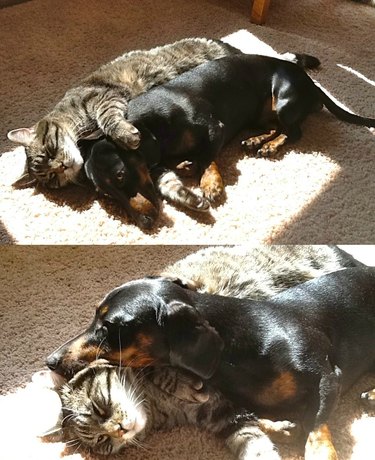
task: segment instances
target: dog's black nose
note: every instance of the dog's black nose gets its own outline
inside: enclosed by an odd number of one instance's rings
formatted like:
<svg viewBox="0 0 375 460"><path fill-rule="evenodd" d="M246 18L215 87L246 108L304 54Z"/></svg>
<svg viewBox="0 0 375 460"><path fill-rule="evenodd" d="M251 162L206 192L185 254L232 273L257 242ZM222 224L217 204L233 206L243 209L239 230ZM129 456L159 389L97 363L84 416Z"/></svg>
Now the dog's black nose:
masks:
<svg viewBox="0 0 375 460"><path fill-rule="evenodd" d="M47 367L51 370L54 371L59 368L60 362L60 357L55 353L53 353L47 357L46 362Z"/></svg>

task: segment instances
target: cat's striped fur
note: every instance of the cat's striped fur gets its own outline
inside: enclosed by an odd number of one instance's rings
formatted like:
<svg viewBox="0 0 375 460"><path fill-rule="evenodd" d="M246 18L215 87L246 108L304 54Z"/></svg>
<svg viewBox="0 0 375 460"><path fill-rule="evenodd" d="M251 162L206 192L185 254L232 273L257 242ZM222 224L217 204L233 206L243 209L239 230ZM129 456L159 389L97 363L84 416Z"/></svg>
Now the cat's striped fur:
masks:
<svg viewBox="0 0 375 460"><path fill-rule="evenodd" d="M27 169L16 185L21 186L37 182L51 188L59 188L70 182L75 182L83 164L83 160L77 145L79 139L96 137L103 133L111 138L121 147L128 149L135 149L139 143L139 132L135 127L126 121L127 105L129 100L154 86L159 85L204 62L222 57L240 51L221 41L202 38L187 38L174 43L147 50L131 51L102 66L65 94L52 111L31 128L22 128L10 131L8 135L8 139L25 146L27 159Z"/></svg>
<svg viewBox="0 0 375 460"><path fill-rule="evenodd" d="M97 362L80 372L60 390L63 409L63 439L99 454L107 455L118 452L128 445L142 445L151 431L168 430L178 426L192 425L215 434L223 439L237 459L248 460L262 456L271 460L275 460L280 458L275 447L263 429L289 434L294 425L288 422L274 422L259 420L251 413L237 411L217 390L208 389L209 398L204 402L190 402L179 398L179 392L184 387L180 372L172 368L161 368L147 374L127 368L120 368L104 363Z"/></svg>
<svg viewBox="0 0 375 460"><path fill-rule="evenodd" d="M264 245L248 246L222 247L209 247L193 253L171 265L162 271L160 275L174 280L178 279L187 287L200 292L240 298L247 298L255 300L267 299L279 293L288 288L335 271L348 267L363 265L341 249L335 246L323 245Z"/></svg>

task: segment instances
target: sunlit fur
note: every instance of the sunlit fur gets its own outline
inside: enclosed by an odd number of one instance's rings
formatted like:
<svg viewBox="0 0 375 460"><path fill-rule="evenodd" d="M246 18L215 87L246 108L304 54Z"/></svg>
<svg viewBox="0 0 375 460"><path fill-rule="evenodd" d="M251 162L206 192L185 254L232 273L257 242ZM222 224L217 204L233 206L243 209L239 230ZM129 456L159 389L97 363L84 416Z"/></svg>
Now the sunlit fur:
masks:
<svg viewBox="0 0 375 460"><path fill-rule="evenodd" d="M322 245L296 245L292 246L274 245L230 247L212 247L200 250L173 264L163 271L160 275L173 279L179 279L191 289L202 292L240 298L247 298L257 300L270 298L288 288L331 272L350 266L354 266L358 264L351 256L332 246Z"/></svg>
<svg viewBox="0 0 375 460"><path fill-rule="evenodd" d="M106 455L117 452L130 443L135 443L143 437L147 419L146 413L142 403L142 390L135 380L135 374L129 369L121 369L111 366L88 367L79 373L67 384L62 388L61 395L64 411L64 426L69 439L76 440L98 453Z"/></svg>
<svg viewBox="0 0 375 460"><path fill-rule="evenodd" d="M131 51L102 66L67 92L50 113L45 116L30 130L21 129L11 131L8 135L9 139L25 146L27 158L27 169L23 180L33 179L50 188L57 188L78 180L78 175L83 163L77 145L78 139L87 138L95 133L94 137L104 133L125 148L136 148L139 142L138 130L125 120L129 100L155 86L170 80L176 76L206 61L219 58L232 53L235 49L220 41L198 38L190 38L148 50ZM24 137L26 131L30 133Z"/></svg>
<svg viewBox="0 0 375 460"><path fill-rule="evenodd" d="M207 388L208 398L203 402L188 400L188 396L185 392L191 393L191 380L184 380L179 371L169 367L151 370L136 371L129 368L120 368L98 362L81 371L67 384L60 390L63 409L63 423L64 437L67 444L76 447L87 448L95 453L106 455L119 452L129 444L145 448L147 435L152 431L165 430L190 424L218 435L238 459L251 458L262 455L271 460L280 460L279 454L270 439L261 429L257 419L245 411L241 414L217 391ZM288 422L278 422L284 433L295 426Z"/></svg>

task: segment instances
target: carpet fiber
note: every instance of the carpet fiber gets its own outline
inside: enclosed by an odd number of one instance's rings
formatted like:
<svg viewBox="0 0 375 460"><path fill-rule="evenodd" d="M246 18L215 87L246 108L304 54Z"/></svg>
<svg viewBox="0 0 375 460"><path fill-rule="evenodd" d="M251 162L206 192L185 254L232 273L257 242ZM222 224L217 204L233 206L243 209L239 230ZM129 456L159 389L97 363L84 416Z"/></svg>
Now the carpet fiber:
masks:
<svg viewBox="0 0 375 460"><path fill-rule="evenodd" d="M60 454L65 449L62 443L42 443L34 436L48 415L49 407L30 386L25 388L33 372L42 368L46 356L61 344L79 332L91 322L95 307L109 290L129 280L149 274L158 274L168 265L198 249L197 247L156 246L144 247L139 246L107 247L90 246L60 247L12 246L1 248L2 271L0 275L3 306L0 312L2 331L0 342L0 429L1 436L0 459L5 460L61 460ZM359 401L359 393L375 386L375 377L368 375L362 379L342 398L330 424L340 460L371 460L375 449L375 413L366 413ZM194 429L176 429L169 433L158 433L149 438L146 449L129 448L123 456L115 457L130 460L163 460L167 458L178 460L228 460L230 456L219 441L205 433ZM365 263L375 265L375 246L346 248L346 250ZM301 460L302 449L296 446L292 448L279 445L284 459ZM93 459L78 453L72 453L62 458L69 460Z"/></svg>
<svg viewBox="0 0 375 460"><path fill-rule="evenodd" d="M374 8L347 0L272 0L267 25L258 27L249 22L250 2L222 0L139 0L135 2L128 0L64 0L34 0L0 10L1 34L0 47L1 65L0 110L0 153L0 242L5 243L84 243L121 244L176 243L188 244L225 243L254 240L278 243L365 243L374 241L375 190L373 176L375 165L375 137L367 128L352 126L337 120L326 111L311 116L303 125L304 136L298 143L285 147L283 158L278 161L248 157L240 150L239 142L247 133L240 135L224 149L218 162L223 173L227 195L225 201L205 216L186 213L165 203L155 230L146 234L129 222L118 206L108 200L99 200L90 192L78 187L52 193L44 193L31 188L17 191L10 186L21 173L25 159L22 147L16 149L5 139L7 130L33 124L52 108L70 86L98 66L131 49L148 48L189 36L222 37L245 51L265 53L293 51L307 52L321 58L322 68L312 76L341 103L354 112L375 117L375 71L373 55Z"/></svg>

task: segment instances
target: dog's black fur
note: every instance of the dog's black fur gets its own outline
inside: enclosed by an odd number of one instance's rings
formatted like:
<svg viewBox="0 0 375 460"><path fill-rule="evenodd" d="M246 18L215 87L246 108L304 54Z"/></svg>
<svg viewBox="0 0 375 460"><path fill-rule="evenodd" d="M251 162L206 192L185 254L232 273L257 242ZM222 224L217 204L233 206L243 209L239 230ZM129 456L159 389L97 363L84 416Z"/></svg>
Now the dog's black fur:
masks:
<svg viewBox="0 0 375 460"><path fill-rule="evenodd" d="M240 406L256 410L258 414L271 414L278 417L291 410L299 413L306 431L319 437L333 450L326 425L342 391L346 391L361 375L372 368L375 362L375 268L357 267L335 272L291 288L267 301L252 301L199 293L186 289L177 282L160 278L147 278L130 282L110 292L99 306L93 323L87 331L55 352L47 361L49 367L63 373L67 364L82 366L82 362L101 357L118 364L137 366L173 365L189 371L218 387L223 393Z"/></svg>
<svg viewBox="0 0 375 460"><path fill-rule="evenodd" d="M130 205L130 198L134 197L139 193L151 203L156 211L159 209L159 199L155 189L153 181L150 175L148 167L141 153L132 151L125 151L121 149L109 139L104 138L94 142L83 142L80 146L85 158L84 167L86 175L99 193L110 196L119 202L129 217L131 217L138 226L144 229L150 229L157 217L157 212L151 215L145 213L143 208L140 213ZM142 145L146 145L147 140L142 139Z"/></svg>
<svg viewBox="0 0 375 460"><path fill-rule="evenodd" d="M158 165L164 166L172 159L176 161L190 160L199 165L198 170L201 177L215 159L222 146L243 128L267 125L271 122L276 122L276 129L273 134L254 137L242 142L247 149L258 148L258 155L265 156L273 155L286 140L295 141L301 137L301 123L310 113L319 109L324 105L337 117L347 122L370 127L375 127L375 119L362 117L349 113L338 106L316 85L301 67L315 68L320 64L317 59L307 55L299 55L299 64L265 56L238 54L205 63L179 76L166 84L154 88L130 101L128 111L128 120L140 130L142 142L139 152L149 168ZM222 179L216 175L200 184L207 199L212 201L219 197L223 190L221 185L214 184ZM162 167L156 174L156 179L166 171ZM117 193L112 186L112 192L115 197ZM105 174L99 171L95 174ZM141 183L138 192L143 187Z"/></svg>

